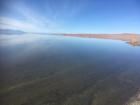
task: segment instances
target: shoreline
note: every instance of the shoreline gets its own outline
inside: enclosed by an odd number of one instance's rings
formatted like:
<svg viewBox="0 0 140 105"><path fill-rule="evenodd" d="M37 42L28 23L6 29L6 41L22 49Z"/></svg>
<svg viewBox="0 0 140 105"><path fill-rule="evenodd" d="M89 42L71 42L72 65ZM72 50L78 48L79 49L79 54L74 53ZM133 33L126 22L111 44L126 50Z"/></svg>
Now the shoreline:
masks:
<svg viewBox="0 0 140 105"><path fill-rule="evenodd" d="M124 105L140 105L140 88L139 90L135 95L130 98L130 100Z"/></svg>
<svg viewBox="0 0 140 105"><path fill-rule="evenodd" d="M133 46L140 46L140 35L138 34L61 34L64 36L81 37L82 38L92 38L105 39L109 39L116 40L127 41L125 42Z"/></svg>

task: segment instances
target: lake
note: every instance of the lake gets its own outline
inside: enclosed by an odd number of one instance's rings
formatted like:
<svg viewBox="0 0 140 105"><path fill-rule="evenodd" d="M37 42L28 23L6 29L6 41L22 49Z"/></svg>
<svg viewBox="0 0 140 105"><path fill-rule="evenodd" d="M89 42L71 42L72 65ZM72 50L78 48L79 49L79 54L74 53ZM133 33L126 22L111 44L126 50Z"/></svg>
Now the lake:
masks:
<svg viewBox="0 0 140 105"><path fill-rule="evenodd" d="M135 95L140 88L140 46L132 46L125 42L121 41L103 39L85 38L80 38L64 36L54 35L36 35L28 34L26 35L1 35L0 38L0 88L0 99L1 105L122 105L128 101L133 95Z"/></svg>

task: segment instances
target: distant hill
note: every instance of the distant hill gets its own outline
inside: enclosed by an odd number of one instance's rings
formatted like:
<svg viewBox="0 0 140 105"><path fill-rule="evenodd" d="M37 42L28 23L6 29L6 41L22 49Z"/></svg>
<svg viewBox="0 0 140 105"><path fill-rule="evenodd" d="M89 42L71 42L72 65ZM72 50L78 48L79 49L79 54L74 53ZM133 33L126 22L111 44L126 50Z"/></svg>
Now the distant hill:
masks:
<svg viewBox="0 0 140 105"><path fill-rule="evenodd" d="M18 30L6 29L0 29L0 35L5 35L16 34L20 34L18 35L23 34L26 32Z"/></svg>

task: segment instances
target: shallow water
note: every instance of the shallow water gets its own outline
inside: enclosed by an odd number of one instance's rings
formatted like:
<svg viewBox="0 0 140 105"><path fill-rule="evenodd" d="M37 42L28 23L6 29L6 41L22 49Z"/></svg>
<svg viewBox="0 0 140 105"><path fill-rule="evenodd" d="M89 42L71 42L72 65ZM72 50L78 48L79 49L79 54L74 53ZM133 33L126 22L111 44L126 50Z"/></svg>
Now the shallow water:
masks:
<svg viewBox="0 0 140 105"><path fill-rule="evenodd" d="M0 64L1 68L0 73L0 100L2 103L2 105L123 105L129 98L135 94L140 87L140 46L132 46L123 41L119 41L103 39L97 39L68 37L64 36L44 35L32 35L28 34L19 36L18 35L4 36L4 35L0 37Z"/></svg>

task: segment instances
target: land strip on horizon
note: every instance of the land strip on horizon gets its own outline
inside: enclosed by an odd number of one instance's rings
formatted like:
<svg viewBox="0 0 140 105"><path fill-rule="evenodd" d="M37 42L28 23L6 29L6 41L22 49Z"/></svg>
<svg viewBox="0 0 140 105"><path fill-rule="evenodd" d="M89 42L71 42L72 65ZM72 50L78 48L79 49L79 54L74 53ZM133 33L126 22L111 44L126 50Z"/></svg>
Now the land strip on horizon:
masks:
<svg viewBox="0 0 140 105"><path fill-rule="evenodd" d="M140 34L67 34L63 33L65 34L61 34L59 35L70 36L74 37L89 38L94 38L103 39L107 39L118 40L125 41L130 44L134 46L140 46Z"/></svg>

